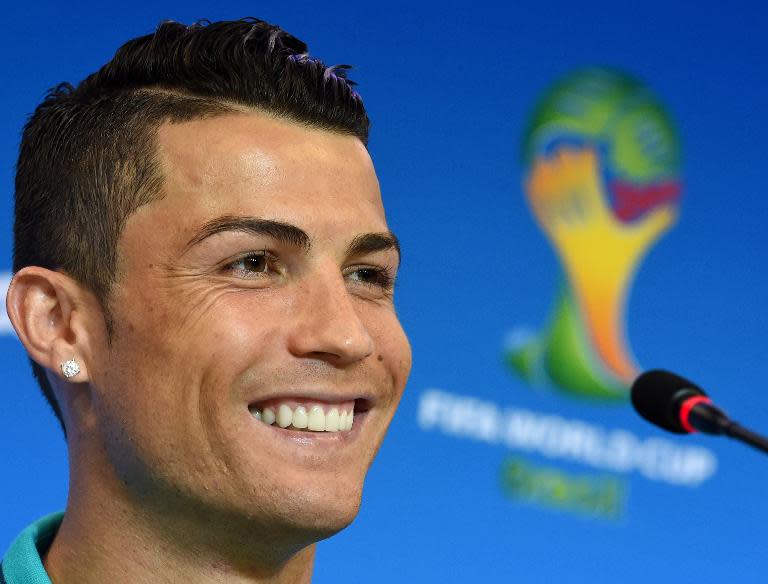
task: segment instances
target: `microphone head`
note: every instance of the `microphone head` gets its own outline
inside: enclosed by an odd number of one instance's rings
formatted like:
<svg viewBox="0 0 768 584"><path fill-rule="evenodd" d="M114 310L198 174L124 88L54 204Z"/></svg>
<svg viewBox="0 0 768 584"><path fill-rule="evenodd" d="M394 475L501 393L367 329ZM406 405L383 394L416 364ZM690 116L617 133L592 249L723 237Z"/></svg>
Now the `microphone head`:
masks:
<svg viewBox="0 0 768 584"><path fill-rule="evenodd" d="M699 395L706 396L703 390L688 380L670 372L662 370L650 370L640 375L634 382L631 389L631 401L636 411L645 419L655 425L674 433L686 434L690 431L682 426L680 415L680 409L683 402L688 398Z"/></svg>

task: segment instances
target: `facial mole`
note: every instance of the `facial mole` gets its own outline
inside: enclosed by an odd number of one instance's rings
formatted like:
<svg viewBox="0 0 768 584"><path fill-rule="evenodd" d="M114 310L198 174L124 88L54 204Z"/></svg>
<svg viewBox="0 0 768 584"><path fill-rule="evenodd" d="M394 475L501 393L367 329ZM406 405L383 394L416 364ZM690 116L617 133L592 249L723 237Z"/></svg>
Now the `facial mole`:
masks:
<svg viewBox="0 0 768 584"><path fill-rule="evenodd" d="M380 353L377 357L377 358L379 362L383 361L384 358L383 357Z"/></svg>

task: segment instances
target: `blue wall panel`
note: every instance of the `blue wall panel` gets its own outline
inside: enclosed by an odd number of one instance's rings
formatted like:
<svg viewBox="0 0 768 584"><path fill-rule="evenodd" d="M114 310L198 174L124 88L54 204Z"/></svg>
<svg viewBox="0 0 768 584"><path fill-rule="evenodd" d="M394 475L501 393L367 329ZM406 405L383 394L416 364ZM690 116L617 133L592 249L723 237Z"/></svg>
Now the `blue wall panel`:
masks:
<svg viewBox="0 0 768 584"><path fill-rule="evenodd" d="M627 404L579 399L547 384L534 388L504 364L509 334L524 324L536 330L546 323L563 271L525 201L522 147L525 126L542 94L562 75L590 65L624 70L648 84L670 112L682 143L682 191L677 222L644 257L629 293L625 326L628 339L640 367L670 367L698 381L738 420L768 431L768 404L762 374L768 353L767 200L764 155L768 113L768 70L765 66L765 8L760 4L683 7L670 3L491 3L289 3L282 6L229 1L223 9L195 0L120 6L57 3L17 4L6 11L2 39L2 130L0 134L0 267L4 288L10 273L13 175L21 126L48 88L63 80L77 81L106 61L123 40L149 31L162 19L190 20L257 16L275 22L309 43L311 52L329 63L351 63L373 122L370 149L379 173L390 224L401 240L405 254L397 291L398 311L414 348L414 370L393 427L368 478L361 515L349 529L319 546L316 582L472 582L494 578L501 581L644 582L655 572L655 581L714 582L730 576L741 582L761 582L767 563L762 546L768 461L758 452L716 438L668 436L639 420ZM0 320L0 366L5 379L0 409L0 550L27 522L65 505L67 470L65 441L32 380L25 354L5 320ZM551 434L576 428L599 435L600 444L623 439L634 454L644 444L709 466L667 474L632 457L607 462L572 454ZM496 412L499 429L485 432L450 417L457 412ZM527 429L509 430L509 415L527 416ZM584 488L606 506L584 504Z"/></svg>

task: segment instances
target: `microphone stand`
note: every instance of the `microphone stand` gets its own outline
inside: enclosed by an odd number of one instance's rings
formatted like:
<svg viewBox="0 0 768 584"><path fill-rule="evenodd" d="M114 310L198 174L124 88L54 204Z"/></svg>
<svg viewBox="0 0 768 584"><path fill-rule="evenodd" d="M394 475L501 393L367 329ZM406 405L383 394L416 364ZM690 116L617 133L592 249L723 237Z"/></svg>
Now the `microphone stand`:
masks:
<svg viewBox="0 0 768 584"><path fill-rule="evenodd" d="M720 409L707 403L699 403L692 408L688 419L692 426L703 433L717 435L725 435L749 445L763 452L768 454L768 438L758 434L744 427L732 420Z"/></svg>

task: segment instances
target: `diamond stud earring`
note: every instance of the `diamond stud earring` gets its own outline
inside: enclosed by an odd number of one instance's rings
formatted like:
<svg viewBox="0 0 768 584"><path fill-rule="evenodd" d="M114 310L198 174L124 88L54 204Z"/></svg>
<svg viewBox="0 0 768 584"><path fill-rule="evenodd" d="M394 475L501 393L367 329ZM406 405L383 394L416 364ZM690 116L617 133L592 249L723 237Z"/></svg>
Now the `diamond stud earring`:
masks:
<svg viewBox="0 0 768 584"><path fill-rule="evenodd" d="M63 375L67 378L71 378L77 375L80 371L80 367L75 359L70 359L60 364Z"/></svg>

